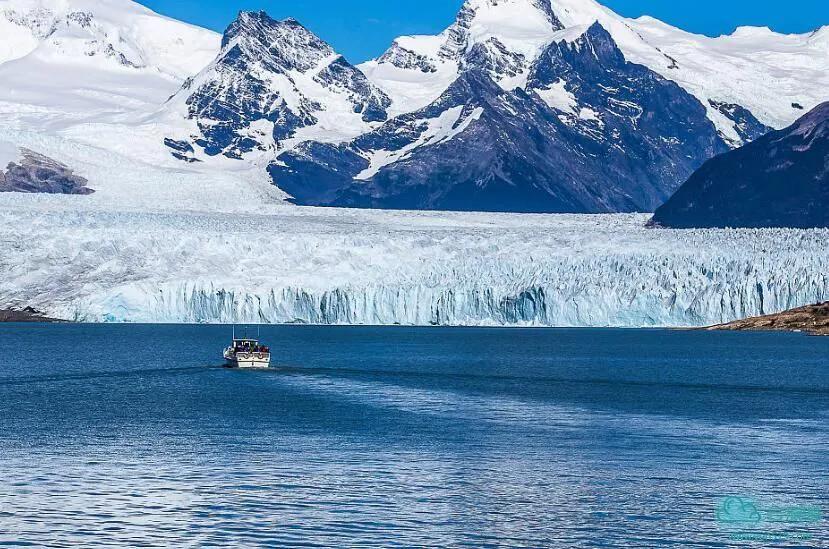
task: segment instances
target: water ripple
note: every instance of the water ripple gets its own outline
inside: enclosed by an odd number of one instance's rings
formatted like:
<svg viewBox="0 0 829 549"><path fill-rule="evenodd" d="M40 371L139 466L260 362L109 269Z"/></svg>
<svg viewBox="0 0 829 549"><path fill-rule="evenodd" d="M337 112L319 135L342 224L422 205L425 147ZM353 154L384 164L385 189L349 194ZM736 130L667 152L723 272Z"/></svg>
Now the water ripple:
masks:
<svg viewBox="0 0 829 549"><path fill-rule="evenodd" d="M199 349L220 347L222 341L213 327L111 327L94 336L131 349L121 362L96 361L72 349L100 344L96 339L80 341L72 328L41 328L45 333L0 333L0 356L10 357L28 336L54 347L52 358L39 372L20 372L19 362L0 366L0 545L66 547L89 546L332 546L731 547L735 531L716 522L716 505L723 496L744 495L769 504L826 505L829 377L824 364L825 347L815 339L751 339L769 354L769 361L732 346L682 333L600 331L464 332L462 337L440 330L404 331L377 329L370 349L344 345L336 328L282 331L286 360L297 367L263 374L203 367L211 362ZM605 360L607 348L635 349L630 340L659 338L667 354L703 356L694 370L631 352ZM794 525L767 524L755 532L812 536L798 545L829 546L825 523ZM179 351L183 341L192 346L192 363L168 368L163 357ZM499 339L503 354L478 353L475 338ZM314 349L330 349L336 339L339 346L336 360ZM402 332L409 343L396 352L395 339ZM416 353L418 337L428 352Z"/></svg>

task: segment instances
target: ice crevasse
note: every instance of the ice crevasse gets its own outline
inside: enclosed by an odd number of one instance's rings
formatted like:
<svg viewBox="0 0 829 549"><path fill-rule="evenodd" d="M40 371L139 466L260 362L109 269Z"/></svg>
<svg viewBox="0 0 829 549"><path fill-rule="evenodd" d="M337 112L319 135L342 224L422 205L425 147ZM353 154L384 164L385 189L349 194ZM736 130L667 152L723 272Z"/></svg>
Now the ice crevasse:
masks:
<svg viewBox="0 0 829 549"><path fill-rule="evenodd" d="M829 299L829 252L824 246L829 230L645 230L646 215L576 216L372 211L277 207L270 213L251 217L228 213L183 214L1 210L4 224L14 233L0 240L0 306L32 306L57 317L81 321L230 323L241 322L340 324L589 326L699 326L777 311Z"/></svg>

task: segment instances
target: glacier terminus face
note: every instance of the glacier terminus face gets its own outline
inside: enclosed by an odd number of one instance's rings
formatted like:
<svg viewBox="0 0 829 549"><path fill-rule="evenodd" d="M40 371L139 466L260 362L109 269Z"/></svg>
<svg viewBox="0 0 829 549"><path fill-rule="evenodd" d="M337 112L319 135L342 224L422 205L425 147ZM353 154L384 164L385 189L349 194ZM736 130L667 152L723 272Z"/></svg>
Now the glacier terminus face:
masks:
<svg viewBox="0 0 829 549"><path fill-rule="evenodd" d="M94 322L160 322L559 326L702 326L829 299L829 253L825 245L829 230L655 230L643 228L648 216L628 214L590 216L381 211L275 206L252 215L241 211L195 212L79 209L71 212L57 206L57 198L30 196L24 208L0 193L0 222L6 229L0 241L0 302L5 306L32 306L55 317Z"/></svg>

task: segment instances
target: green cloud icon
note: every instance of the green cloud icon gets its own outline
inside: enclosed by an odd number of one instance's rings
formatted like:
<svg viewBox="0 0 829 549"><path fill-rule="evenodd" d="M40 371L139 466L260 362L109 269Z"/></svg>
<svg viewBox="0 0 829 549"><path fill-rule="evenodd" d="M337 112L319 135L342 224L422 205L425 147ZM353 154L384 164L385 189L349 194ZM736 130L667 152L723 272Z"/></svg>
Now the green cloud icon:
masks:
<svg viewBox="0 0 829 549"><path fill-rule="evenodd" d="M728 497L721 502L717 510L717 520L723 523L741 523L756 524L761 521L761 515L755 503L751 500L739 497Z"/></svg>

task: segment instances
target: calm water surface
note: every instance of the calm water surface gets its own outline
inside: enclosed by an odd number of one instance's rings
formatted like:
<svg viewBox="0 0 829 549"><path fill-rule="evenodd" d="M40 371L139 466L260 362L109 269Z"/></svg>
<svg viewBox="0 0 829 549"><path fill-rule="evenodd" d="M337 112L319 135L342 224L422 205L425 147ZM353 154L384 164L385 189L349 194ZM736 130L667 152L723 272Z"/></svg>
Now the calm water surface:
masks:
<svg viewBox="0 0 829 549"><path fill-rule="evenodd" d="M747 334L646 330L543 330L275 327L263 329L262 338L274 348L279 370L246 372L223 369L219 356L230 335L228 328L203 326L54 325L1 325L0 334L0 543L60 547L116 545L196 546L237 545L401 546L718 547L737 545L740 532L777 537L752 546L829 546L829 522L763 523L737 527L717 522L717 506L727 496L749 497L759 506L811 506L829 513L829 339L789 334Z"/></svg>

